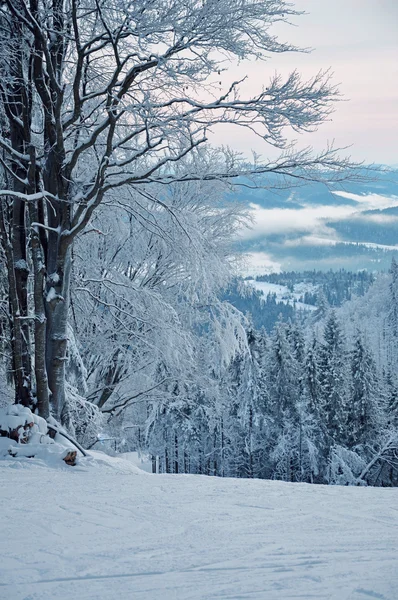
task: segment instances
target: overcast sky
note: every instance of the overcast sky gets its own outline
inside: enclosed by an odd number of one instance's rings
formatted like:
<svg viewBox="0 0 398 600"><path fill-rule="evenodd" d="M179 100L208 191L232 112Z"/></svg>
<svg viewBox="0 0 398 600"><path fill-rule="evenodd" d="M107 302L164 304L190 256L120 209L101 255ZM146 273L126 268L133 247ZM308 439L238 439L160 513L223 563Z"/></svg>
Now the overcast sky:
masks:
<svg viewBox="0 0 398 600"><path fill-rule="evenodd" d="M398 164L398 0L298 0L294 3L297 9L307 11L307 15L297 17L294 22L297 27L285 25L277 29L281 39L306 47L315 48L311 54L289 54L273 56L268 63L256 62L242 65L231 74L231 80L246 73L250 79L244 92L257 92L276 70L284 73L296 68L307 78L321 69L330 68L334 74L333 82L340 84L340 91L348 101L338 104L330 122L324 124L317 133L305 136L300 141L300 145L312 144L316 148L322 148L327 140L335 139L337 146L353 145L349 152L355 160L391 164ZM266 156L267 150L264 143L239 129L239 138L234 130L226 129L214 136L217 143L226 143L247 153L252 149Z"/></svg>

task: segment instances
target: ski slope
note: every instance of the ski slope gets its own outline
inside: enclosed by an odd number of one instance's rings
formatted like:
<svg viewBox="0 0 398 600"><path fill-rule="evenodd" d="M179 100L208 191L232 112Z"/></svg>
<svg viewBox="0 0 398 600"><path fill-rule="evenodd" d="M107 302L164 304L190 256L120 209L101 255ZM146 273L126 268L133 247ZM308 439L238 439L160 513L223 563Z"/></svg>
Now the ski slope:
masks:
<svg viewBox="0 0 398 600"><path fill-rule="evenodd" d="M9 459L0 461L0 599L5 600L212 600L220 599L309 600L398 600L398 490L316 486L256 480L217 479L203 476L153 475L141 471L131 462L93 452L93 457L74 467L53 468L35 459Z"/></svg>

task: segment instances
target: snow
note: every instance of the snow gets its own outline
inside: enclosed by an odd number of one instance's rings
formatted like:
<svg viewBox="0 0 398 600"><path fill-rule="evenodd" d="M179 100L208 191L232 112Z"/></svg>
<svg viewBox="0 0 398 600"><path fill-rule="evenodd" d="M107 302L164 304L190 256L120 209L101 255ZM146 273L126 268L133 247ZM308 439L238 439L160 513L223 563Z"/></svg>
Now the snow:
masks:
<svg viewBox="0 0 398 600"><path fill-rule="evenodd" d="M60 278L57 272L55 272L49 275L49 280L53 282L54 284L59 283L60 279Z"/></svg>
<svg viewBox="0 0 398 600"><path fill-rule="evenodd" d="M54 287L50 287L50 288L47 294L46 301L49 303L58 297L57 296L57 295Z"/></svg>
<svg viewBox="0 0 398 600"><path fill-rule="evenodd" d="M152 464L151 460L149 456L143 455L137 452L127 452L119 455L124 459L130 462L135 465L140 469L147 472L152 473Z"/></svg>
<svg viewBox="0 0 398 600"><path fill-rule="evenodd" d="M24 259L20 259L16 261L14 266L16 270L20 270L29 271L29 268L26 261Z"/></svg>
<svg viewBox="0 0 398 600"><path fill-rule="evenodd" d="M20 428L24 428L27 426L31 427L33 431L43 434L47 434L47 424L45 420L37 415L33 414L29 408L19 404L15 404L6 407L4 410L0 410L0 430L6 431L6 432Z"/></svg>
<svg viewBox="0 0 398 600"><path fill-rule="evenodd" d="M46 420L39 416L32 413L30 409L21 405L11 405L0 411L0 429L3 434L14 436L14 440L8 437L0 437L0 458L8 458L10 454L15 458L29 458L34 457L49 464L57 466L60 462L71 451L71 444L57 433L54 440L47 435L48 429ZM17 436L20 443L14 441ZM72 449L75 450L74 445Z"/></svg>
<svg viewBox="0 0 398 600"><path fill-rule="evenodd" d="M1 493L0 506L0 534L3 541L0 552L0 597L9 600L115 600L135 598L142 600L227 600L247 598L270 600L368 600L372 598L395 600L398 596L397 550L398 546L398 490L388 488L330 487L257 480L238 480L185 475L151 475L140 470L129 461L93 451L91 458L81 460L78 466L54 468L37 459L7 459L0 462Z"/></svg>
<svg viewBox="0 0 398 600"><path fill-rule="evenodd" d="M251 286L264 294L264 300L268 294L276 294L276 302L282 302L286 304L294 305L298 310L307 310L312 311L318 307L308 304L299 301L299 298L304 296L305 292L313 293L317 291L319 287L310 283L302 282L295 284L292 293L287 286L249 279L250 280L246 280L246 284Z"/></svg>

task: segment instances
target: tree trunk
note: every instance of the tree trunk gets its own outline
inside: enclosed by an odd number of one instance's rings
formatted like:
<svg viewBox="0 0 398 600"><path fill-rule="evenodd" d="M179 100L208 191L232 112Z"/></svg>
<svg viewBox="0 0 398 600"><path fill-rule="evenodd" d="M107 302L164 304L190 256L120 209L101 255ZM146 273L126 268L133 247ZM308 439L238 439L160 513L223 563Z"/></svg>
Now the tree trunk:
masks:
<svg viewBox="0 0 398 600"><path fill-rule="evenodd" d="M174 473L177 474L179 473L179 453L178 440L177 433L175 433L174 440Z"/></svg>
<svg viewBox="0 0 398 600"><path fill-rule="evenodd" d="M40 237L40 231L38 227L32 227L30 243L32 256L34 276L33 299L34 297L34 310L35 372L36 385L37 407L39 415L46 419L50 416L48 379L47 375L46 360L46 346L47 324L46 311L44 299L45 266L41 240ZM40 222L38 206L34 203L29 203L29 215L31 223L35 223ZM31 186L35 188L36 168L35 151L33 147L30 148L31 160Z"/></svg>
<svg viewBox="0 0 398 600"><path fill-rule="evenodd" d="M23 336L21 328L21 323L17 290L17 285L15 276L13 247L10 238L5 218L7 211L7 207L6 203L2 198L1 203L0 227L6 259L7 267L7 271L11 333L12 362L15 391L15 402L28 406L30 402L30 398L28 394L29 390L26 386L26 376L22 358L23 354Z"/></svg>
<svg viewBox="0 0 398 600"><path fill-rule="evenodd" d="M190 464L189 457L186 451L184 451L184 473L186 474L190 473Z"/></svg>
<svg viewBox="0 0 398 600"><path fill-rule="evenodd" d="M17 197L12 199L12 210L8 211L2 201L3 216L2 235L6 253L10 299L10 308L12 325L13 347L15 394L15 401L33 409L31 370L31 357L30 328L28 316L28 282L29 270L27 258L27 218L25 200ZM11 79L3 95L4 108L9 127L8 138L12 149L18 153L24 154L30 141L31 105L24 69L25 53L24 25L13 14L10 19L9 40L12 51L10 55L9 72ZM27 192L26 177L26 170L20 161L13 157L5 160L12 178L11 186L16 192L23 194ZM9 231L4 217L9 212L10 226Z"/></svg>
<svg viewBox="0 0 398 600"><path fill-rule="evenodd" d="M157 457L154 455L152 455L151 460L152 469L152 473L155 474L157 473Z"/></svg>
<svg viewBox="0 0 398 600"><path fill-rule="evenodd" d="M56 420L60 422L65 404L65 371L67 356L67 331L70 291L71 251L70 246L60 249L59 256L55 270L48 275L46 306L47 321L46 358L46 366L48 377L48 383L51 394L51 412Z"/></svg>

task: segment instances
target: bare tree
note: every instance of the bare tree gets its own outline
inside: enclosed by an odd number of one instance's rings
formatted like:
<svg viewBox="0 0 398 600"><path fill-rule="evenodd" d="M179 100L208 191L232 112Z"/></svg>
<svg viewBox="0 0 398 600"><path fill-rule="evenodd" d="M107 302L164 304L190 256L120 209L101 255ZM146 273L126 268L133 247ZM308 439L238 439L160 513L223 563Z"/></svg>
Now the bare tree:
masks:
<svg viewBox="0 0 398 600"><path fill-rule="evenodd" d="M241 99L238 81L232 81L227 91L218 94L220 74L232 59L266 59L269 54L296 50L291 44L279 42L272 34L272 25L296 14L289 3L279 0L23 0L2 0L0 4L0 136L2 182L0 230L7 264L13 362L16 402L37 406L40 415L60 419L65 402L65 367L71 272L71 250L75 239L85 230L102 200L125 186L146 190L148 186L179 181L226 179L249 173L272 173L300 179L340 178L348 165L330 148L316 157L309 150L295 151L284 138L287 128L297 132L314 130L326 117L337 94L326 73L318 73L311 81L303 82L295 71L284 81L276 75L258 96ZM279 160L247 167L232 153L226 153L224 161L197 168L196 153L206 142L207 129L223 122L251 129L281 151ZM29 306L28 279L33 281L33 311ZM34 340L30 340L32 318L34 322ZM30 356L34 346L34 377Z"/></svg>

